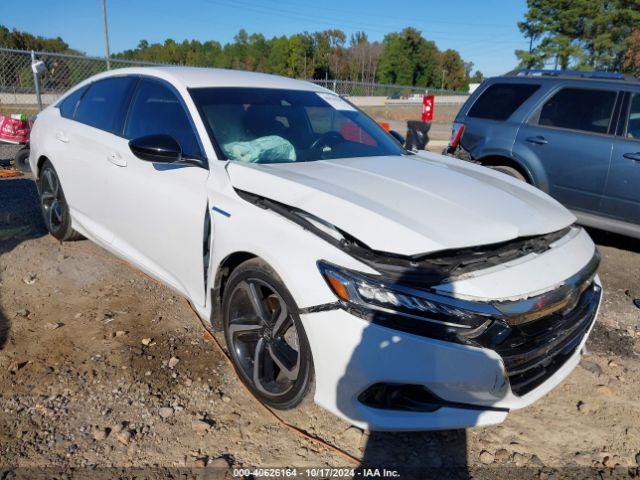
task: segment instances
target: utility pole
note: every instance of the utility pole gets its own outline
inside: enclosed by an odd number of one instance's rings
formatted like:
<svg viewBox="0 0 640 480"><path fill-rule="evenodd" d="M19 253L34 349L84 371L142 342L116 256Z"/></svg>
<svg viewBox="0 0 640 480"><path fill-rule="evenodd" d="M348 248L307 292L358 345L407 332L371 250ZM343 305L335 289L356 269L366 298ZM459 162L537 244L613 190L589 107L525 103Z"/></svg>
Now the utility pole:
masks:
<svg viewBox="0 0 640 480"><path fill-rule="evenodd" d="M105 45L106 65L108 71L110 68L110 56L109 39L107 23L107 19L106 0L102 0L103 23L103 27L105 40Z"/></svg>
<svg viewBox="0 0 640 480"><path fill-rule="evenodd" d="M441 89L442 90L444 90L444 85L445 73L445 69L443 69L442 72Z"/></svg>

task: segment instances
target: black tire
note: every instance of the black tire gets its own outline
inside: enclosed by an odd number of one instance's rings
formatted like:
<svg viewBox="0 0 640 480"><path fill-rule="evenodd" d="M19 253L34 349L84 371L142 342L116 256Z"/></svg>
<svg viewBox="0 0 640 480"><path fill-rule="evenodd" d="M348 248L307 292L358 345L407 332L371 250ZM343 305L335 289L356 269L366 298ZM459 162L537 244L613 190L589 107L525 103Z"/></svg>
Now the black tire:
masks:
<svg viewBox="0 0 640 480"><path fill-rule="evenodd" d="M528 184L526 177L518 170L512 167L504 165L497 165L488 167L492 169L508 175L512 177L522 181Z"/></svg>
<svg viewBox="0 0 640 480"><path fill-rule="evenodd" d="M231 274L225 286L222 305L224 334L231 360L240 379L258 399L268 406L282 410L293 408L303 401L312 388L314 371L310 346L297 312L297 305L286 287L273 270L261 259L251 259L238 266ZM263 314L257 314L259 308Z"/></svg>
<svg viewBox="0 0 640 480"><path fill-rule="evenodd" d="M41 169L38 181L38 189L40 197L40 201L44 222L47 229L51 235L61 241L68 241L77 240L83 238L79 233L73 230L68 205L65 198L63 190L56 172L50 161L46 160Z"/></svg>
<svg viewBox="0 0 640 480"><path fill-rule="evenodd" d="M14 165L20 172L25 173L30 173L31 171L29 163L29 156L30 150L28 146L24 146L14 155Z"/></svg>

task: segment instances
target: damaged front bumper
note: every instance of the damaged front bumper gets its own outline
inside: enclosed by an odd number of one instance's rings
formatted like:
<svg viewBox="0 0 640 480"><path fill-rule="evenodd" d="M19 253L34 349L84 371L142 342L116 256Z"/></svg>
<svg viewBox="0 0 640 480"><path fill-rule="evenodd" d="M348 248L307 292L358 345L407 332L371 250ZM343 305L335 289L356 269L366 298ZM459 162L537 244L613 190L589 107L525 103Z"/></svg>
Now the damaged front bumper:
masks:
<svg viewBox="0 0 640 480"><path fill-rule="evenodd" d="M553 241L545 251L531 253L482 270L464 272L451 281L434 287L439 293L461 298L459 305L468 306L478 303L496 308L479 334L466 335L460 325L445 324L439 331L432 328L439 321L391 311L358 309L350 301L343 301L340 309L304 314L302 320L312 345L316 375L316 402L364 429L407 430L454 428L495 423L503 420L508 411L528 405L548 392L567 376L579 361L580 353L595 322L603 291L596 275L599 257L595 247L584 231L573 228L561 238ZM315 339L331 335L331 346L314 347Z"/></svg>
<svg viewBox="0 0 640 480"><path fill-rule="evenodd" d="M372 430L427 430L460 428L501 423L510 410L528 406L557 386L579 363L582 350L595 321L601 297L601 289L597 276L585 307L589 312L576 324L576 328L568 331L550 345L549 351L539 356L534 348L529 356L519 357L528 359L525 367L530 368L531 376L520 370L508 370L515 359L493 349L458 344L403 332L366 321L342 309L302 314L301 319L313 350L316 387L315 400L319 405L359 427ZM391 398L392 403L382 405L366 399L365 394L381 384L396 387L400 386L421 387L433 398ZM322 341L329 333L332 342Z"/></svg>

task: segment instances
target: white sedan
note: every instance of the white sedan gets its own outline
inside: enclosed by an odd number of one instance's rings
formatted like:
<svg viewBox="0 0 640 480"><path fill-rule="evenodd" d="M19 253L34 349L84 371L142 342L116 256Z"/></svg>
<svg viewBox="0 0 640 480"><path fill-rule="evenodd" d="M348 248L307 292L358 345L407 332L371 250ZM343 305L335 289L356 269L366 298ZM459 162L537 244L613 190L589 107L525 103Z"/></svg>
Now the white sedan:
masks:
<svg viewBox="0 0 640 480"><path fill-rule="evenodd" d="M87 237L185 296L212 329L223 329L231 358L241 380L267 405L287 410L311 395L318 404L358 426L374 430L412 430L455 428L501 422L510 410L531 404L558 384L578 364L585 341L595 321L602 294L596 272L600 258L593 243L571 213L542 192L498 172L435 154L410 152L348 101L312 83L263 74L210 69L161 67L114 70L87 79L38 115L31 136L30 164L37 180L45 222L51 234L61 241Z"/></svg>

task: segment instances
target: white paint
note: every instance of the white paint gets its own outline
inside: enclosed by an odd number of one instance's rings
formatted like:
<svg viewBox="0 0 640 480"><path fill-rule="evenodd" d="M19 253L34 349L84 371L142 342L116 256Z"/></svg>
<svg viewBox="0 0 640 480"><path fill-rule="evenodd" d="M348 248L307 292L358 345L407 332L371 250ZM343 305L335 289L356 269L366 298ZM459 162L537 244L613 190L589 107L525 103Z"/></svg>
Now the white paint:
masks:
<svg viewBox="0 0 640 480"><path fill-rule="evenodd" d="M574 223L575 217L551 198L523 182L514 181L504 174L463 162L442 162L442 156L432 154L423 156L353 158L324 161L254 165L236 162L229 166L231 181L239 188L300 208L342 229L376 250L410 255L440 250L501 242L519 237L555 231Z"/></svg>
<svg viewBox="0 0 640 480"><path fill-rule="evenodd" d="M130 154L125 139L60 117L59 110L49 106L38 117L31 135L31 168L35 172L40 155L48 157L56 168L70 205L73 228L188 298L205 321L211 319L210 289L222 261L235 252L247 252L262 258L278 273L301 309L337 301L316 267L319 258L361 272L376 273L367 266L294 223L269 210L262 209L237 196L236 187L300 208L337 226L376 249L399 254L411 254L498 242L522 236L553 232L574 222L574 216L545 194L514 179L485 168L427 152L415 156L362 158L273 165L251 165L218 161L212 144L186 88L220 86L284 88L329 93L317 85L269 75L234 71L166 67L122 69L101 74L83 83L113 75L140 74L155 76L170 82L184 99L209 161L209 169L186 167L160 170ZM317 403L358 426L371 429L404 430L454 428L502 422L507 413L488 410L442 408L433 414L374 410L355 401L362 389L378 381L422 383L444 399L487 407L522 408L543 395L563 379L580 360L577 352L555 375L524 397L514 397L505 383L502 362L495 352L406 334L372 325L341 309L301 315L315 362ZM454 295L467 295L486 300L524 294L549 287L582 269L594 247L587 234L582 233L544 253L489 271L479 272L441 288ZM212 246L208 279L205 288L202 243L205 214L212 220ZM214 206L229 215L210 210Z"/></svg>

